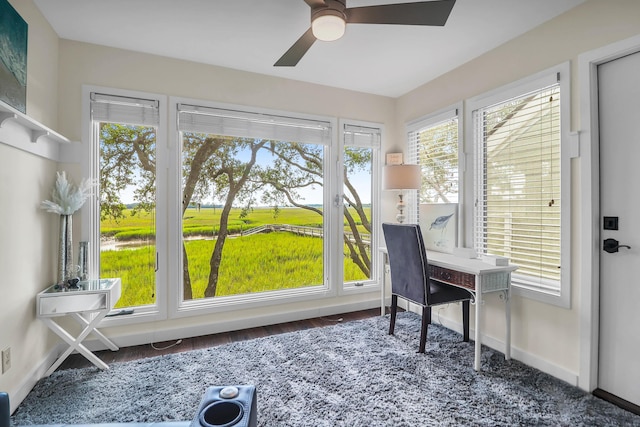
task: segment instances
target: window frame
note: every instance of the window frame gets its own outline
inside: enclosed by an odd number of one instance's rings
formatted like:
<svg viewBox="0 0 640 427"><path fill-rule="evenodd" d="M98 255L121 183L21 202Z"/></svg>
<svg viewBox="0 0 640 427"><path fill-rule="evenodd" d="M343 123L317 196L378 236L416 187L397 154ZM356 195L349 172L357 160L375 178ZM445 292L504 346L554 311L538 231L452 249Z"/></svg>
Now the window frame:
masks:
<svg viewBox="0 0 640 427"><path fill-rule="evenodd" d="M476 149L477 144L475 133L473 115L476 110L514 98L530 92L538 90L557 82L560 84L560 155L561 175L560 179L561 199L561 245L560 260L561 270L559 287L557 293L534 289L518 285L517 281L512 281L512 290L514 294L561 307L570 308L571 298L571 160L574 156L571 148L570 121L571 104L570 65L569 61L506 85L473 98L466 101L465 118L466 135L470 135L465 140L465 154L472 157L474 162L468 162L466 170L471 178L464 181L466 206L472 207L467 213L465 220L466 229L465 240L468 246L473 245L474 221L473 208L475 204L476 164L477 160Z"/></svg>
<svg viewBox="0 0 640 427"><path fill-rule="evenodd" d="M351 145L345 144L345 129L349 126L378 129L380 137L378 143L372 144L372 176L371 201L372 207L370 211L371 233L370 251L371 267L371 278L358 282L344 282L344 269L340 268L340 276L333 279L337 282L342 284L339 290L340 295L356 294L380 290L381 282L379 275L379 261L378 250L381 240L381 209L380 205L381 201L381 151L384 139L384 125L377 123L346 119L338 120L339 145L337 150L338 156L337 173L338 194L340 194L340 215L337 222L339 226L336 231L338 250L334 251L338 257L343 251L343 236L344 228L340 226L344 217L342 212L343 206L343 194L344 184L341 172L344 166L344 148ZM343 263L342 257L335 262Z"/></svg>
<svg viewBox="0 0 640 427"><path fill-rule="evenodd" d="M82 176L97 180L99 176L99 147L95 145L94 126L91 113L91 93L96 92L109 95L154 100L159 103L159 122L156 132L156 205L163 203L168 191L164 185L167 181L166 174L167 150L163 148L168 145L167 130L167 99L165 95L89 85L82 85L82 134L86 143L82 144L81 158L82 170ZM141 323L164 320L168 317L167 303L168 299L168 274L163 274L163 270L168 264L167 250L166 213L156 209L156 248L157 270L155 276L156 304L140 307L136 307L134 312L125 316L116 316L103 319L101 325L108 327ZM81 240L96 242L100 240L100 213L99 198L93 197L81 208ZM99 245L90 243L89 250L89 278L99 278Z"/></svg>
<svg viewBox="0 0 640 427"><path fill-rule="evenodd" d="M132 315L110 317L102 322L102 326L117 326L196 316L247 309L257 310L267 306L318 300L374 292L379 289L377 248L380 228L380 152L382 145L384 129L383 124L278 110L244 106L90 85L82 85L82 135L85 142L79 149L76 161L82 165L82 176L97 178L96 172L99 167L99 147L94 144L90 96L93 91L109 95L157 100L159 104L160 123L157 129L157 231L158 271L156 275L156 301L155 306L135 311ZM221 300L209 299L182 301L181 277L182 272L181 229L174 225L181 222L181 147L177 119L179 103L193 104L216 108L230 108L251 113L289 116L295 118L325 121L331 124L330 143L325 144L324 168L327 172L323 197L323 202L328 214L324 221L324 248L325 254L323 285L311 288L275 291L258 295L241 295ZM372 202L375 206L371 213L374 236L372 243L372 276L362 287L343 283L343 249L343 206L342 199L343 187L342 172L344 143L343 124L376 128L380 130L380 145L374 149L374 159L372 163ZM99 201L95 197L91 203L86 203L81 218L81 239L95 242L99 237ZM98 245L91 245L94 251L92 261L95 267L99 258Z"/></svg>
<svg viewBox="0 0 640 427"><path fill-rule="evenodd" d="M463 103L460 102L409 122L405 126L405 133L407 140L407 163L412 164L419 164L418 154L417 139L412 137L412 134L437 125L448 120L457 119L458 129L458 207L458 219L457 246L464 246L465 204L465 186L466 158L464 152L464 144L463 107ZM410 213L408 222L419 222L419 196L415 190L409 199L412 207L408 210Z"/></svg>
<svg viewBox="0 0 640 427"><path fill-rule="evenodd" d="M336 146L338 127L336 118L269 109L170 96L169 101L169 132L171 136L169 146L169 176L174 178L170 180L169 220L168 224L169 234L169 258L179 261L170 265L169 275L171 283L177 284L169 289L169 318L178 318L246 309L257 309L261 307L335 297L338 293L338 287L332 279L331 271L335 271L335 258L332 254L331 239L324 239L324 276L322 285L309 288L288 289L255 294L248 294L182 301L182 287L177 285L182 282L182 257L181 244L182 240L181 217L181 209L182 191L180 183L182 162L180 132L178 128L178 105L184 104L210 108L235 110L251 114L262 114L313 120L325 121L331 123L331 143L325 145L324 169L328 171L328 177L334 176L331 166L337 164L337 154ZM337 206L333 203L336 185L334 178L324 190L323 205L332 213L324 219L323 230L324 236L332 236L331 232L335 227Z"/></svg>

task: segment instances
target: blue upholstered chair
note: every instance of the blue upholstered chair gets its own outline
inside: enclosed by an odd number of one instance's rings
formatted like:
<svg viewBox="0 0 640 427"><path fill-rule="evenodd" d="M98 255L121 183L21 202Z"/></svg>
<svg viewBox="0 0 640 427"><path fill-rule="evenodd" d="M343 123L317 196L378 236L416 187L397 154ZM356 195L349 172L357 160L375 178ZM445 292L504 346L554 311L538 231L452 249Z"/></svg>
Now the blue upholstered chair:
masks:
<svg viewBox="0 0 640 427"><path fill-rule="evenodd" d="M383 230L388 254L391 279L391 305L389 334L393 336L395 325L398 301L398 296L423 307L419 353L425 353L426 340L428 325L431 321L431 307L454 302L462 301L463 321L463 338L464 342L469 342L469 308L471 293L463 288L452 285L429 278L429 269L426 251L419 224L400 224L382 223Z"/></svg>
<svg viewBox="0 0 640 427"><path fill-rule="evenodd" d="M0 392L0 427L10 427L10 403L8 394L5 392Z"/></svg>

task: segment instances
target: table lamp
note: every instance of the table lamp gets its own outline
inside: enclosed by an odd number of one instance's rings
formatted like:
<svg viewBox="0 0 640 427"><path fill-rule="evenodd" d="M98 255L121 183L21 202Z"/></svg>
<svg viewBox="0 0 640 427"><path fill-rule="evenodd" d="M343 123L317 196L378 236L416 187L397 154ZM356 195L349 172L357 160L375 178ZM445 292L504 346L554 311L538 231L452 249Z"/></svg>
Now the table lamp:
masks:
<svg viewBox="0 0 640 427"><path fill-rule="evenodd" d="M406 205L403 200L403 190L420 189L421 185L421 167L418 165L413 165L402 164L398 165L388 165L384 167L383 174L383 190L399 190L399 200L396 207L399 212L396 217L396 218L399 223L403 223L405 219L404 210Z"/></svg>

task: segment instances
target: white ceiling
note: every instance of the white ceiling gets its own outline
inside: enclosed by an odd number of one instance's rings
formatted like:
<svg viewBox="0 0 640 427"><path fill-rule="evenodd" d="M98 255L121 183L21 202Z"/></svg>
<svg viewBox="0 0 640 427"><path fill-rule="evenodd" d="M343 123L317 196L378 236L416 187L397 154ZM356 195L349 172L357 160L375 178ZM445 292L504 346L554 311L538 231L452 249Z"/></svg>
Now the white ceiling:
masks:
<svg viewBox="0 0 640 427"><path fill-rule="evenodd" d="M578 5L585 0L457 0L445 27L349 24L343 38L334 42L317 41L295 67L273 67L274 62L310 27L310 9L303 0L34 0L37 6L61 38L137 51L369 93L393 97L397 97L439 76ZM407 2L411 0L347 0L348 7Z"/></svg>

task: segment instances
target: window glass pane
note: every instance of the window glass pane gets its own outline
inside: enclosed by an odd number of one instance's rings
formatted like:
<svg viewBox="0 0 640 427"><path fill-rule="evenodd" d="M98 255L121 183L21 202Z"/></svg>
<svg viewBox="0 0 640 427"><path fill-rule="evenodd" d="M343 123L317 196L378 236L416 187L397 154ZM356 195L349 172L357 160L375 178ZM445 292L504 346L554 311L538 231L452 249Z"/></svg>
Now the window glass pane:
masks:
<svg viewBox="0 0 640 427"><path fill-rule="evenodd" d="M100 223L100 277L120 277L122 282L122 296L115 307L140 306L154 304L156 291L155 269L156 265L156 249L155 245L156 229L155 213L156 207L156 127L106 122L97 123L99 139Z"/></svg>
<svg viewBox="0 0 640 427"><path fill-rule="evenodd" d="M183 296L184 300L231 296L324 285L323 241L323 178L324 146L320 145L190 132L182 132L182 164Z"/></svg>
<svg viewBox="0 0 640 427"><path fill-rule="evenodd" d="M476 242L478 251L509 257L519 268L513 276L525 284L530 284L542 288L555 289L559 288L560 272L561 220L560 127L560 93L559 84L480 110L476 114L480 136L479 155L478 198L476 230Z"/></svg>
<svg viewBox="0 0 640 427"><path fill-rule="evenodd" d="M371 223L372 201L372 174L373 148L361 147L345 146L343 159L344 167L344 205L343 209L344 217L344 282L355 282L372 278L371 259L371 248L372 228Z"/></svg>

